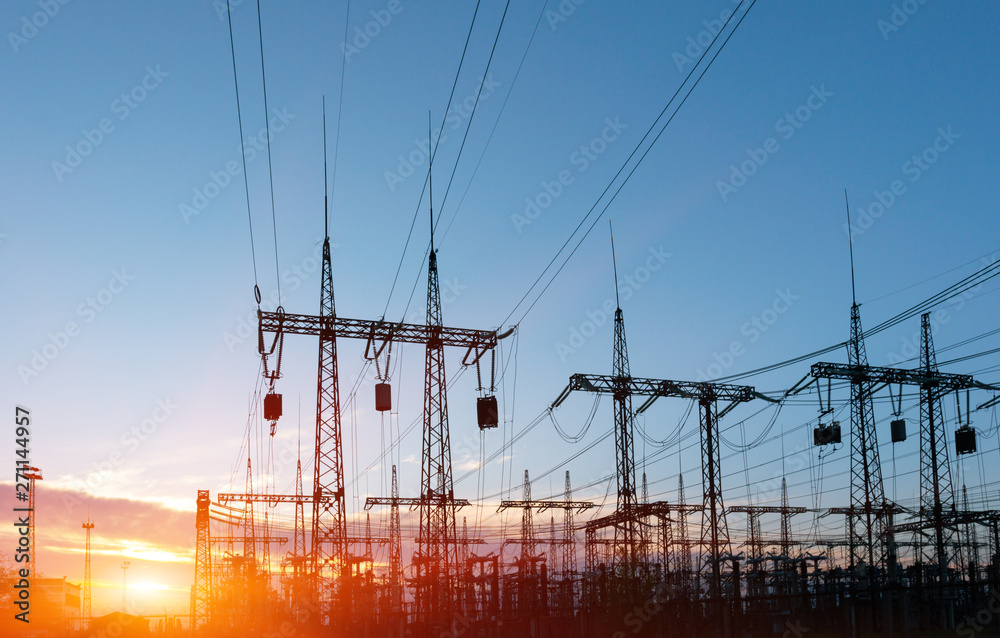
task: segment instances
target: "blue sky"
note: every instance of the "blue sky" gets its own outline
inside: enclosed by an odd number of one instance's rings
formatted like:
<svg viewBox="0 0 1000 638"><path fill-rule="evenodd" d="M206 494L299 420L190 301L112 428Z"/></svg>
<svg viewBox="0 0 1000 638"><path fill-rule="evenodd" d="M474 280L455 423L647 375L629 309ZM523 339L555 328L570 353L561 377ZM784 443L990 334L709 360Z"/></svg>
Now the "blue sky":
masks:
<svg viewBox="0 0 1000 638"><path fill-rule="evenodd" d="M352 1L345 42L345 4L265 1L261 5L274 204L273 227L267 157L260 139L246 166L258 281L265 298L281 284L281 303L289 312L317 312L320 276L313 268L323 228L322 96L326 95L331 188L330 215L338 314L359 318L420 319L424 307L427 198L422 199L428 114L444 131L434 170L434 208L444 221L437 242L447 325L489 328L520 321L516 341L505 342L502 398L507 426L483 436L489 453L543 411L575 372L611 373L612 325L600 316L615 294L606 218L614 221L620 288L634 375L678 379L742 372L847 339L851 293L843 192L848 189L855 224L857 291L865 326L873 326L998 258L997 56L994 44L1000 10L991 2L758 2L595 227L529 314L508 314L600 195L684 79L702 43L737 2L623 3L572 0L510 4L489 70L485 71L504 3L483 2L449 111L445 111L473 13L474 3ZM49 486L100 498L131 499L193 511L196 489L242 490L241 445L259 369L251 326L254 279L228 28L221 2L88 5L17 1L0 7L5 40L0 67L8 93L0 153L5 350L2 376L6 405L27 405L36 417L32 456ZM793 501L812 507L847 501L846 448L824 460L824 499L814 499L819 462L808 440L816 405L786 405L777 422L787 434L723 461L727 501L746 501L748 482L770 503L783 456L806 467L789 480ZM611 410L604 401L584 442L567 444L546 420L458 491L469 498L494 495L528 470L538 476L610 430ZM232 11L244 138L257 136L265 120L255 3L241 2ZM299 398L307 441L315 386L315 342L290 336L280 383L286 410L273 445L296 446ZM996 284L987 283L967 299L950 300L934 338L939 349L995 327ZM373 410L368 386L345 417L349 479L375 461L392 432ZM700 495L697 447L661 451L637 438L637 465L646 456L652 497L674 500L678 467L684 470L689 499ZM603 499L614 460L610 438L534 484L536 497L559 492L565 468L587 498ZM468 371L449 394L456 478L478 462L474 372ZM423 353L411 346L399 349L393 383L403 427L419 416ZM897 447L897 497L912 500L916 489L916 413L910 398L910 441ZM920 327L915 319L868 341L869 362L885 366ZM395 454L405 495L419 492L419 438L412 433ZM980 455L954 463L978 499L995 490L997 478ZM643 421L651 439L666 439L687 406L662 400ZM387 463L377 463L350 488L350 509L386 489ZM804 364L746 380L763 391L786 390L808 371ZM362 343L340 346L344 396L362 368ZM575 396L556 415L568 431L578 430L593 403ZM995 354L947 368L998 382ZM80 579L79 558L53 551L39 566ZM745 421L748 441L765 429L772 409ZM997 347L995 335L939 359ZM460 159L459 149L472 102L482 91ZM279 492L295 479L287 466L272 479ZM891 447L883 448L883 472L891 496ZM988 432L996 416L979 411L972 424ZM487 532L498 524L487 504L479 513ZM764 407L755 404L734 411L732 424ZM449 377L457 376L461 352L448 358ZM402 252L417 205L421 210L408 248ZM996 430L979 448L996 455ZM145 440L128 432L148 418ZM388 296L402 254L400 281ZM337 130L343 55L343 103Z"/></svg>

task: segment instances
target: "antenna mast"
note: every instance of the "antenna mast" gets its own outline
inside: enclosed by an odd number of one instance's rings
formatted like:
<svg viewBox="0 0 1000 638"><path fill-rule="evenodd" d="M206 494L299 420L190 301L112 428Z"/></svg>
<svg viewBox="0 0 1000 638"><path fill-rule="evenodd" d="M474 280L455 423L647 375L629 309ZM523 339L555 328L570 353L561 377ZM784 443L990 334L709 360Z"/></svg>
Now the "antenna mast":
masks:
<svg viewBox="0 0 1000 638"><path fill-rule="evenodd" d="M328 192L329 194L327 183L327 150L326 127L325 94L322 99L323 121L324 173L324 237L328 237Z"/></svg>
<svg viewBox="0 0 1000 638"><path fill-rule="evenodd" d="M611 244L613 265L615 290L616 296L616 307L620 309L619 293L618 289L617 270L614 245L613 232L613 226L611 221L609 218L609 226L611 237Z"/></svg>
<svg viewBox="0 0 1000 638"><path fill-rule="evenodd" d="M433 240L434 222L433 217L433 197L432 176L433 152L430 147L432 138L431 133L431 112L428 110L428 158L429 162L428 169L429 195L430 225L430 250L432 254L434 253Z"/></svg>
<svg viewBox="0 0 1000 638"><path fill-rule="evenodd" d="M855 288L855 276L853 254L853 239L851 230L848 197L847 190L845 187L845 209L847 214L848 226L849 246L850 250L851 272L852 294L852 305L857 307Z"/></svg>

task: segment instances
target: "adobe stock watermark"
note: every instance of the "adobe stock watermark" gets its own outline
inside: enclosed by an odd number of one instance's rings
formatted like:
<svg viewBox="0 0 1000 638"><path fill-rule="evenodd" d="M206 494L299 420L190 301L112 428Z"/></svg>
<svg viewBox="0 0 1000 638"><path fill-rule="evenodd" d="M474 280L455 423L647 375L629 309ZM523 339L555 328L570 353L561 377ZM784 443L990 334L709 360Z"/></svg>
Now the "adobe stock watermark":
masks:
<svg viewBox="0 0 1000 638"><path fill-rule="evenodd" d="M557 341L554 345L561 362L565 363L569 357L581 349L590 337L595 335L600 327L609 321L613 321L616 307L616 296L610 296L598 307L585 312L586 319L577 326L572 326L565 341ZM624 302L631 298L635 292L651 279L653 273L658 272L673 254L664 251L662 244L658 247L650 247L644 263L618 279L617 285L620 301Z"/></svg>
<svg viewBox="0 0 1000 638"><path fill-rule="evenodd" d="M922 6L927 3L927 0L905 0L898 4L893 4L892 9L887 19L878 19L877 26L882 36L884 41L888 41L891 34L900 30L900 28L907 24L910 18L917 13Z"/></svg>
<svg viewBox="0 0 1000 638"><path fill-rule="evenodd" d="M146 417L131 426L120 435L118 440L119 444L109 452L105 460L93 464L93 469L88 474L84 482L85 488L91 491L96 489L124 464L128 453L133 453L159 429L179 409L179 405L173 402L169 397L155 399L155 404Z"/></svg>
<svg viewBox="0 0 1000 638"><path fill-rule="evenodd" d="M51 167L58 182L62 182L65 176L80 167L85 159L91 155L116 129L114 120L106 116L100 120L95 128L81 130L82 138L74 144L65 146L66 154L63 162L53 161ZM158 66L145 66L146 72L140 82L111 102L110 107L112 114L116 115L118 121L125 121L139 105L147 99L150 93L157 89L170 74Z"/></svg>
<svg viewBox="0 0 1000 638"><path fill-rule="evenodd" d="M951 321L953 313L959 312L965 308L967 302L981 292L984 284L981 283L946 300L946 307L940 308L932 313L929 318L932 337L937 334L940 328ZM911 335L901 337L899 348L886 354L886 362L891 366L916 358L920 354L921 329L917 328ZM995 254L990 257L983 257L981 261L985 267L995 263L999 255Z"/></svg>
<svg viewBox="0 0 1000 638"><path fill-rule="evenodd" d="M516 231L521 235L524 226L529 225L536 219L558 199L567 187L575 183L575 177L571 169L561 169L552 180L542 180L540 184L541 188L533 197L524 197L525 207L523 213L511 213L511 220ZM603 119L605 125L600 134L570 153L567 162L576 169L577 174L583 173L597 160L628 126L620 121L620 117Z"/></svg>
<svg viewBox="0 0 1000 638"><path fill-rule="evenodd" d="M22 47L39 34L60 11L62 7L69 4L71 0L38 0L37 5L40 10L28 15L22 16L20 27L17 32L11 31L7 34L8 40L15 54L19 53Z"/></svg>
<svg viewBox="0 0 1000 638"><path fill-rule="evenodd" d="M284 293L295 292L316 273L317 282L321 275L322 261L322 241L319 241L312 252L295 265L284 270L281 277ZM253 344L257 344L258 320L256 304L251 304L245 314L237 317L233 328L224 332L222 338L228 351L232 353L249 339ZM443 307L456 301L468 287L455 277L450 279L445 278L440 281L440 292ZM270 295L262 296L260 308L266 312L273 312L277 309L279 298L278 288L271 289ZM420 310L414 310L403 320L409 323L422 323L425 319ZM341 245L331 242L331 253Z"/></svg>
<svg viewBox="0 0 1000 638"><path fill-rule="evenodd" d="M313 274L321 271L323 247L323 239L319 238L315 243L313 251L298 263L284 270L281 276L281 282L285 287L285 292L293 292L299 289ZM222 338L229 352L233 353L237 347L249 339L256 343L257 339L257 304L250 304L245 315L238 316L234 330L224 332ZM276 285L268 295L262 296L260 308L268 312L274 312L278 306L279 298L279 292ZM331 260L333 252L341 245L331 242Z"/></svg>
<svg viewBox="0 0 1000 638"><path fill-rule="evenodd" d="M742 161L739 165L731 164L729 178L716 180L716 186L724 203L748 182L749 178L756 174L769 158L780 151L781 146L776 137L767 137L758 148L746 150L747 159ZM809 95L802 104L778 119L774 126L775 132L784 140L789 141L803 125L812 118L813 114L821 109L834 94L826 89L824 83L818 86L812 86Z"/></svg>
<svg viewBox="0 0 1000 638"><path fill-rule="evenodd" d="M546 9L544 14L552 32L556 31L559 25L564 22L576 12L577 8L586 2L586 0L560 0L556 6L555 10L551 9Z"/></svg>
<svg viewBox="0 0 1000 638"><path fill-rule="evenodd" d="M686 65L693 65L702 55L721 31L726 22L733 13L734 9L725 8L720 11L717 19L702 21L703 29L693 36L688 36L685 40L686 46L683 52L673 52L672 58L679 72L683 73ZM733 4L738 6L742 0L732 0Z"/></svg>
<svg viewBox="0 0 1000 638"><path fill-rule="evenodd" d="M383 9L369 11L371 19L365 22L364 27L355 26L353 30L353 37L348 41L341 41L340 48L347 64L351 62L352 57L361 53L365 49L391 24L393 17L401 14L404 8L401 0L389 0Z"/></svg>
<svg viewBox="0 0 1000 638"><path fill-rule="evenodd" d="M240 160L242 156L249 165L260 153L265 151L274 133L279 133L285 130L290 122L297 116L288 112L287 106L280 109L272 109L272 116L267 127L263 127L255 134L249 136L237 151L237 158L229 160L218 171L209 171L207 180L202 187L193 188L190 203L183 202L178 205L178 210L185 224L189 224L192 217L200 215L232 182L235 177L243 172L243 164Z"/></svg>
<svg viewBox="0 0 1000 638"><path fill-rule="evenodd" d="M54 333L48 333L48 341L40 347L32 350L30 360L17 366L17 372L26 387L32 378L37 376L49 366L69 345L71 341L82 333L83 327L93 322L136 277L128 274L125 268L112 270L107 285L77 305L76 314L83 320L82 324L75 321L68 321L61 329Z"/></svg>
<svg viewBox="0 0 1000 638"><path fill-rule="evenodd" d="M721 352L714 352L712 356L714 361L705 368L697 370L697 382L709 381L722 377L727 371L731 369L739 358L746 354L746 346L756 343L777 321L779 316L791 309L800 296L791 292L790 288L775 290L775 297L770 306L760 313L749 318L740 328L740 333L746 340L740 339L734 340L730 343L729 347Z"/></svg>
<svg viewBox="0 0 1000 638"><path fill-rule="evenodd" d="M873 192L873 200L859 207L849 227L846 221L843 225L844 232L852 238L859 237L872 227L879 218L892 208L902 195L907 192L907 186L902 179L894 179L885 190L878 189ZM903 163L901 171L911 184L920 180L923 176L954 144L962 136L953 132L951 126L945 128L938 128L936 137L932 143Z"/></svg>
<svg viewBox="0 0 1000 638"><path fill-rule="evenodd" d="M491 73L480 79L472 92L460 101L454 103L450 106L445 118L445 127L451 130L458 130L465 121L471 118L473 110L479 102L487 101L502 84L494 80ZM398 162L395 172L391 171L385 171L383 176L390 191L395 192L397 186L413 175L417 168L423 165L429 158L430 141L422 136L414 140L415 149L409 152L405 157L401 154L397 156ZM436 140L436 144L443 144L449 138L442 127L437 127L431 130L431 139Z"/></svg>
<svg viewBox="0 0 1000 638"><path fill-rule="evenodd" d="M777 469L768 480L754 482L757 503L763 505L777 503L781 497L781 491L782 479L797 472L807 470L810 466L811 448L797 443L794 449L790 450L785 462L784 471Z"/></svg>
<svg viewBox="0 0 1000 638"><path fill-rule="evenodd" d="M994 588L990 586L988 599L984 607L977 610L974 616L966 616L961 623L957 626L955 631L959 636L972 638L985 629L995 621L1000 610L1000 593Z"/></svg>
<svg viewBox="0 0 1000 638"><path fill-rule="evenodd" d="M226 22L228 17L229 11L242 5L245 0L213 0L212 5L221 21Z"/></svg>

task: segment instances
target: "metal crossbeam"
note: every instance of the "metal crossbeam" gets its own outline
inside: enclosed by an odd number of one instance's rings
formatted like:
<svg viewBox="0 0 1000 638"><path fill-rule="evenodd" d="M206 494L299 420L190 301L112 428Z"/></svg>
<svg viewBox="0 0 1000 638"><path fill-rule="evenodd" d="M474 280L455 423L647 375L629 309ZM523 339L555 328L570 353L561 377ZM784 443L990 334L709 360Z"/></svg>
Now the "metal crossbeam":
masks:
<svg viewBox="0 0 1000 638"><path fill-rule="evenodd" d="M999 389L976 381L971 375L934 372L929 374L919 369L914 370L872 366L820 362L811 366L811 375L815 378L850 380L856 382L914 385L938 388L944 392L975 387L985 389Z"/></svg>
<svg viewBox="0 0 1000 638"><path fill-rule="evenodd" d="M763 506L733 506L726 509L730 512L739 513L774 514L799 514L808 512L809 508L801 507Z"/></svg>
<svg viewBox="0 0 1000 638"><path fill-rule="evenodd" d="M431 499L419 498L368 497L365 503L364 509L369 510L375 506L391 506L394 504L409 506L411 510L424 505L445 502L457 508L469 506L472 504L466 499L461 499L442 497Z"/></svg>
<svg viewBox="0 0 1000 638"><path fill-rule="evenodd" d="M522 509L527 508L537 509L537 513L541 513L548 509L568 509L580 512L595 507L594 503L581 501L558 501L536 500L524 501L526 500L502 500L497 512L512 508Z"/></svg>
<svg viewBox="0 0 1000 638"><path fill-rule="evenodd" d="M612 375L575 374L570 377L568 385L550 407L555 408L562 404L573 390L613 395L622 385L629 394L651 397L635 413L641 413L646 410L655 398L664 397L673 397L699 400L708 399L743 402L762 397L753 387L705 382L690 382L631 377L617 381Z"/></svg>
<svg viewBox="0 0 1000 638"><path fill-rule="evenodd" d="M258 311L261 330L270 333L284 332L288 334L319 335L332 332L339 338L350 338L367 340L374 343L395 342L425 344L433 342L445 346L463 347L469 349L474 358L468 358L462 363L473 364L483 354L497 345L497 340L507 335L499 335L497 330L481 330L408 323L396 323L377 320L368 320Z"/></svg>
<svg viewBox="0 0 1000 638"><path fill-rule="evenodd" d="M220 493L216 496L219 503L224 505L230 502L251 502L266 503L272 505L280 503L312 503L317 500L315 495L273 494ZM325 494L318 499L321 503L330 503L333 499L333 495Z"/></svg>
<svg viewBox="0 0 1000 638"><path fill-rule="evenodd" d="M244 536L210 536L208 540L212 543L235 543L244 541ZM258 543L275 543L284 544L288 542L288 537L263 537L257 536L253 539Z"/></svg>

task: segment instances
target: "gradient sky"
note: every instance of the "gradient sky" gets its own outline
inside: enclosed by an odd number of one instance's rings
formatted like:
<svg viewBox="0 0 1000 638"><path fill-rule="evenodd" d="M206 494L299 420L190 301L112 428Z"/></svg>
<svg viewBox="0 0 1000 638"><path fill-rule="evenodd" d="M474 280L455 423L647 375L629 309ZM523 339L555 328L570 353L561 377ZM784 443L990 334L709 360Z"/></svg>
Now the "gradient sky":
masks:
<svg viewBox="0 0 1000 638"><path fill-rule="evenodd" d="M738 3L550 1L532 38L543 0L511 4L488 72L482 81L504 5L485 1L479 11L450 112L445 112L475 3L364 0L351 3L344 48L345 3L263 1L261 6L273 177L274 222L266 153L246 151L257 282L266 298L281 284L281 303L290 312L317 313L320 277L315 268L323 228L322 95L327 101L331 230L338 315L355 318L423 320L428 232L424 145L429 110L436 128L447 117L433 175L445 324L479 328L520 326L502 348L504 427L481 436L475 424L475 373L467 370L448 396L456 480L478 465L481 441L489 454L545 410L574 372L611 373L612 324L602 313L615 294L606 218L614 221L619 282L633 375L684 380L741 372L846 340L851 293L843 192L848 188L854 222L857 296L865 326L875 325L1000 257L998 96L1000 7L994 2L758 2L600 221L529 314L512 309L600 195L684 79L718 21ZM53 3L14 1L0 5L5 40L0 65L7 96L0 136L0 260L6 342L0 371L10 428L15 404L33 411L32 460L46 476L39 492L39 568L48 575L83 580L81 519L95 519L95 614L120 604L120 560L130 559L129 583L143 584L145 610L185 611L193 572L195 490L243 491L248 430L254 460L267 458L268 442L247 414L259 376L253 320L255 283L243 174L221 176L241 155L225 2L186 3ZM456 494L485 503L464 513L489 536L504 519L493 514L502 487L518 497L523 469L532 473L536 498L558 493L568 468L581 497L605 501L615 458L611 438L564 465L559 464L611 431L607 400L580 444L564 442L546 419L488 467L457 482ZM767 442L742 455L723 448L726 502L773 503L776 477L787 474L793 505L842 506L848 499L847 448L822 463L810 444L817 404L804 400L784 407ZM349 510L359 513L366 494L387 494L388 461L377 461L393 434L420 416L423 352L416 346L397 348L392 379L398 416L374 413L370 386L361 388L343 417ZM640 421L652 441L636 436L636 461L649 474L651 498L675 500L678 470L685 474L689 499L701 498L697 427L689 421L681 444L659 450L688 406L663 399ZM304 464L310 465L316 341L290 336L279 387L286 405L271 452L295 459L301 401ZM238 2L232 16L244 133L250 149L265 120L255 4ZM995 328L998 284L989 282L965 299L949 300L934 336L939 349ZM976 412L980 454L953 461L957 485L965 481L976 504L998 499L996 415ZM917 495L916 403L905 399L911 439L881 450L887 495L911 505ZM912 356L915 319L868 341L869 362L884 365ZM766 428L775 409L752 403L729 416L729 441L752 440ZM405 497L419 494L419 437L416 430L393 452ZM344 400L363 369L362 343L340 342L340 370ZM745 381L765 391L785 390L808 372L807 362ZM255 471L255 485L286 492L294 482L294 461ZM594 402L576 395L555 414L566 431L578 432ZM996 354L945 368L999 382ZM998 347L996 335L939 355L941 361ZM841 521L798 517L798 529L841 529ZM471 104L481 83L481 98L450 186ZM394 291L389 293L417 205L421 210ZM879 402L879 437L886 442L890 408ZM449 379L458 375L461 352L448 353ZM13 442L0 479L13 480ZM338 123L338 99L345 51L342 110ZM15 541L3 526L0 552Z"/></svg>

